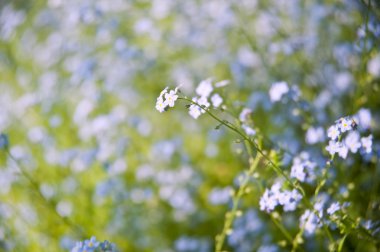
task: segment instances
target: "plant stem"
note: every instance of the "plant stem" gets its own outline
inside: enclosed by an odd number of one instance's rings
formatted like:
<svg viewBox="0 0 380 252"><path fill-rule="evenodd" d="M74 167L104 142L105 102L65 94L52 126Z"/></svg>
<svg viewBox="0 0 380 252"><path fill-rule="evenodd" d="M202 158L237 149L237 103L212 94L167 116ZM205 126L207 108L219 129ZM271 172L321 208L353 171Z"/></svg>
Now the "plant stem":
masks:
<svg viewBox="0 0 380 252"><path fill-rule="evenodd" d="M9 157L17 166L21 172L22 175L26 178L37 194L41 199L48 207L53 213L56 216L66 225L72 229L79 235L82 237L87 237L83 230L69 219L67 217L63 217L55 210L55 206L54 202L50 201L44 197L44 196L41 192L38 184L26 171L17 159L13 157L13 156L7 148L6 152Z"/></svg>
<svg viewBox="0 0 380 252"><path fill-rule="evenodd" d="M250 159L251 162L250 167L240 185L237 193L233 195L232 207L231 211L227 212L222 232L218 235L216 237L216 244L215 251L217 252L221 252L223 247L224 242L227 235L231 232L231 228L237 214L239 203L242 197L246 191L248 183L254 172L259 164L260 158L257 154L254 160Z"/></svg>

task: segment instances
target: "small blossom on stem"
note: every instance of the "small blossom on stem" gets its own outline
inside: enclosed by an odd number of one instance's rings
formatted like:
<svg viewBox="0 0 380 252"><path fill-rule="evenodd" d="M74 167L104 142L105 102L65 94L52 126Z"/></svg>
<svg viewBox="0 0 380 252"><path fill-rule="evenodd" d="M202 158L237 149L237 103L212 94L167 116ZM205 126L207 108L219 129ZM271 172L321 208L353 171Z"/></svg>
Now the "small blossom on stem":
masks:
<svg viewBox="0 0 380 252"><path fill-rule="evenodd" d="M167 87L163 90L162 90L156 102L156 109L161 113L165 111L168 106L170 107L174 107L175 103L175 102L178 98L177 91L178 93L178 87L175 88L175 90L170 90L168 93L168 87Z"/></svg>
<svg viewBox="0 0 380 252"><path fill-rule="evenodd" d="M211 96L211 100L213 107L217 108L218 107L222 104L223 100L221 96L218 94L214 94Z"/></svg>
<svg viewBox="0 0 380 252"><path fill-rule="evenodd" d="M339 127L336 125L332 125L328 130L328 134L327 132L328 137L332 140L336 140L339 136L340 134Z"/></svg>
<svg viewBox="0 0 380 252"><path fill-rule="evenodd" d="M339 208L341 208L339 203L338 202L334 202L334 204L333 202L327 210L327 212L330 216L332 215L339 210L341 209Z"/></svg>

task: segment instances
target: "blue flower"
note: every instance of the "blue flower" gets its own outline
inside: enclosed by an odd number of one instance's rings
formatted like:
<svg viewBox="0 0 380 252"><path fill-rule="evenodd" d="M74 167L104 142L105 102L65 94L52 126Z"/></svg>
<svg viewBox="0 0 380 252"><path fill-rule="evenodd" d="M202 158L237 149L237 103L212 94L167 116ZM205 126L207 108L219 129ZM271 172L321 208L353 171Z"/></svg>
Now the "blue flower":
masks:
<svg viewBox="0 0 380 252"><path fill-rule="evenodd" d="M9 140L7 135L3 133L1 133L0 136L0 149L4 149L4 150L8 149L9 145Z"/></svg>
<svg viewBox="0 0 380 252"><path fill-rule="evenodd" d="M93 236L89 239L91 240L87 240L84 242L85 246L86 247L88 248L86 249L94 249L98 247L100 243L97 241L95 236Z"/></svg>

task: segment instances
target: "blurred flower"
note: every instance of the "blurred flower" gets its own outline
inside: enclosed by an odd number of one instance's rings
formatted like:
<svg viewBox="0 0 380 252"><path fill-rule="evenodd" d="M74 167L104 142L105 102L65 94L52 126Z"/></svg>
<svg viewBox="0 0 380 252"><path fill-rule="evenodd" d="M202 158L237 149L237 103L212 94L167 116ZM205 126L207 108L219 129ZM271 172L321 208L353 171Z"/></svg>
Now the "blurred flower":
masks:
<svg viewBox="0 0 380 252"><path fill-rule="evenodd" d="M260 203L259 201L260 206L260 210L265 211L268 213L269 213L274 210L274 209L278 204L278 197L270 190L266 189L263 195L260 199Z"/></svg>
<svg viewBox="0 0 380 252"><path fill-rule="evenodd" d="M208 97L211 93L213 90L211 79L209 79L201 81L197 88L196 87L196 92L199 96L204 97Z"/></svg>
<svg viewBox="0 0 380 252"><path fill-rule="evenodd" d="M116 247L115 245L111 243L106 240L102 242L97 241L95 236L93 236L88 240L76 242L75 246L71 249L71 252L117 252Z"/></svg>
<svg viewBox="0 0 380 252"><path fill-rule="evenodd" d="M375 77L380 77L380 54L378 54L368 62L367 67L367 71L372 75Z"/></svg>
<svg viewBox="0 0 380 252"><path fill-rule="evenodd" d="M317 215L310 210L306 210L302 216L300 218L300 228L303 229L304 227L305 233L308 237L309 236L315 233L316 229L320 227L322 225Z"/></svg>
<svg viewBox="0 0 380 252"><path fill-rule="evenodd" d="M227 187L223 188L214 188L209 194L208 198L211 204L216 205L226 204L229 200L231 197L231 187Z"/></svg>
<svg viewBox="0 0 380 252"><path fill-rule="evenodd" d="M317 164L311 161L309 155L305 152L304 152L297 156L293 159L293 163L291 169L290 177L298 179L301 183L306 181L310 183L314 181L316 177L315 170L315 166L316 168Z"/></svg>
<svg viewBox="0 0 380 252"><path fill-rule="evenodd" d="M9 140L7 135L3 133L1 133L0 136L0 149L4 149L5 150L9 148Z"/></svg>
<svg viewBox="0 0 380 252"><path fill-rule="evenodd" d="M243 109L240 114L239 116L239 120L242 122L246 122L247 121L249 116L251 115L252 111L251 109L247 108L243 108Z"/></svg>
<svg viewBox="0 0 380 252"><path fill-rule="evenodd" d="M280 101L283 95L289 92L289 88L286 82L275 82L277 83L273 83L269 91L270 99L272 102L276 102Z"/></svg>
<svg viewBox="0 0 380 252"><path fill-rule="evenodd" d="M367 109L363 108L359 110L355 116L356 119L358 124L359 124L361 128L365 129L369 129L371 125L371 120L372 118L371 113L369 109Z"/></svg>
<svg viewBox="0 0 380 252"><path fill-rule="evenodd" d="M302 195L295 189L294 189L290 191L287 190L281 191L282 183L280 182L276 182L271 188L270 190L266 189L263 195L260 199L260 210L265 211L269 213L274 210L274 208L278 205L282 205L285 212L286 211L294 211L296 208L299 202L302 198Z"/></svg>
<svg viewBox="0 0 380 252"><path fill-rule="evenodd" d="M216 108L220 106L221 105L223 101L222 97L218 94L214 94L211 96L211 100L213 107L217 107Z"/></svg>
<svg viewBox="0 0 380 252"><path fill-rule="evenodd" d="M334 202L334 204L333 202L327 210L327 213L330 215L332 215L339 210L340 210L340 206L339 202Z"/></svg>
<svg viewBox="0 0 380 252"><path fill-rule="evenodd" d="M297 205L302 198L302 195L295 189L291 190L293 191L284 191L279 199L279 203L282 205L285 212L292 211L293 211L296 209Z"/></svg>
<svg viewBox="0 0 380 252"><path fill-rule="evenodd" d="M357 151L361 146L360 140L360 136L358 132L354 131L355 132L350 132L345 139L345 141L344 142L347 147L352 153L356 153Z"/></svg>
<svg viewBox="0 0 380 252"><path fill-rule="evenodd" d="M362 137L361 140L361 144L366 154L367 153L371 153L372 151L372 137L373 139L372 135L367 136L369 137Z"/></svg>
<svg viewBox="0 0 380 252"><path fill-rule="evenodd" d="M330 155L334 155L335 153L339 152L341 145L339 142L336 142L332 140L331 141L330 139L329 144L326 148L327 152L328 151Z"/></svg>
<svg viewBox="0 0 380 252"><path fill-rule="evenodd" d="M325 138L324 137L324 131L322 127L311 127L307 130L306 135L306 143L311 144L315 144L319 142L323 142Z"/></svg>
<svg viewBox="0 0 380 252"><path fill-rule="evenodd" d="M252 136L256 134L256 131L252 128L246 125L242 125L242 127L245 132L248 136Z"/></svg>

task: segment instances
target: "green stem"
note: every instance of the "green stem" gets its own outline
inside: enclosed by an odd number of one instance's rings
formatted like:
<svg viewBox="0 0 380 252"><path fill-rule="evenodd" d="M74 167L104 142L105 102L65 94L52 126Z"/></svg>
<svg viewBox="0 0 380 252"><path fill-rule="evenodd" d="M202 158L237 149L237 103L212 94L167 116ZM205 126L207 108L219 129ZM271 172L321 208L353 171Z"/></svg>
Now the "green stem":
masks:
<svg viewBox="0 0 380 252"><path fill-rule="evenodd" d="M209 109L186 97L179 97L178 99L184 100L189 102L194 105L198 106L200 108L217 121L222 125L224 125L228 128L240 135L244 140L248 142L250 146L256 150L265 160L267 160L273 170L278 174L284 178L290 184L292 188L297 190L302 196L302 199L306 206L312 210L322 222L324 231L330 242L335 242L330 232L319 214L314 208L310 202L306 198L306 194L302 187L291 180L289 176L269 158L259 147L255 142L239 130L238 130L236 126L226 121L222 120L213 114Z"/></svg>
<svg viewBox="0 0 380 252"><path fill-rule="evenodd" d="M6 152L9 157L18 167L21 173L28 181L33 188L34 190L42 201L45 202L48 207L54 214L56 216L66 225L72 229L79 235L82 237L87 237L83 230L69 219L67 217L63 217L55 210L55 206L54 202L50 201L44 197L44 196L41 192L38 184L26 171L17 159L13 157L13 156L7 148Z"/></svg>
<svg viewBox="0 0 380 252"><path fill-rule="evenodd" d="M233 203L231 211L227 212L222 232L218 235L216 237L216 244L215 251L217 252L221 252L223 247L224 242L226 237L231 231L232 225L234 220L237 215L237 214L239 203L246 190L248 184L250 179L252 176L258 165L261 158L257 155L254 160L250 159L251 160L251 164L249 169L239 187L238 191L233 197Z"/></svg>

